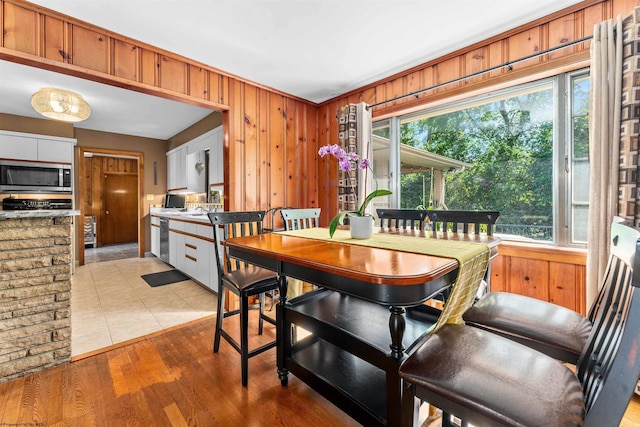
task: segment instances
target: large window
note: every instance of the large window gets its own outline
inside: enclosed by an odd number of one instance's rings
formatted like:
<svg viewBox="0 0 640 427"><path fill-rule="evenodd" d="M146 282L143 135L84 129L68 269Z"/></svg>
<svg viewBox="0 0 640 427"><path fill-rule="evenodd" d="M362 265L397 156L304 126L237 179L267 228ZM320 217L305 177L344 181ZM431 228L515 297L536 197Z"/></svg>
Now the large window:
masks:
<svg viewBox="0 0 640 427"><path fill-rule="evenodd" d="M395 193L389 204L403 208L450 209L455 210L498 210L501 214L496 230L503 238L528 239L566 245L586 243L586 226L588 214L588 124L589 80L588 71L580 71L442 106L407 116L399 117L374 124L374 170Z"/></svg>

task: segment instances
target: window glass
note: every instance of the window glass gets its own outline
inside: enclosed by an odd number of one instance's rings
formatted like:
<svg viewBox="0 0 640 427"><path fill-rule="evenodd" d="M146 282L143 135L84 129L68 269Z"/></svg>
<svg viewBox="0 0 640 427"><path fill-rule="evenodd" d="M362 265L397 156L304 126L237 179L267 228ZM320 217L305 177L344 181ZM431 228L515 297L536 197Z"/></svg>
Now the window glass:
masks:
<svg viewBox="0 0 640 427"><path fill-rule="evenodd" d="M398 150L399 166L391 164L380 170L386 176L394 176L396 168L399 178L399 194L394 194L397 205L402 208L448 209L453 210L496 210L501 213L496 230L505 239L527 239L565 244L586 243L586 226L588 214L588 118L590 81L587 71L560 76L394 119L398 122L397 142L393 137L388 125L374 125L374 138L386 139L389 151Z"/></svg>

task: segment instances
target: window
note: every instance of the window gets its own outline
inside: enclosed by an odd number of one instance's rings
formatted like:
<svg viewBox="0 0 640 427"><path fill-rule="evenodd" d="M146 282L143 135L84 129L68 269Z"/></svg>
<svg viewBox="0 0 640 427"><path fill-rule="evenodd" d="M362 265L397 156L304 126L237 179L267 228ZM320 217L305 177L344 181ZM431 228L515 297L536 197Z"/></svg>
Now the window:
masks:
<svg viewBox="0 0 640 427"><path fill-rule="evenodd" d="M501 214L496 231L505 239L525 239L567 245L586 244L589 181L588 136L589 76L586 69L462 101L375 123L374 128L374 172L381 188L389 188L395 192L389 202L393 207L464 210L498 210Z"/></svg>

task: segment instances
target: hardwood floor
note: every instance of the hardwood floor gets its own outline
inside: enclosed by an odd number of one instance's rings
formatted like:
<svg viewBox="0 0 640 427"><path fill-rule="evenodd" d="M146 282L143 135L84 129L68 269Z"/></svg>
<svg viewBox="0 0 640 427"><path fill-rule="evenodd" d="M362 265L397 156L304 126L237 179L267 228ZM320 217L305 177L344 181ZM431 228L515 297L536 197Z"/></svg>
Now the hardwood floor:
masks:
<svg viewBox="0 0 640 427"><path fill-rule="evenodd" d="M208 317L149 337L96 354L77 361L0 385L0 425L83 426L294 426L358 426L353 420L292 375L287 388L281 386L276 373L276 350L272 349L249 360L249 387L241 387L239 354L223 341L217 354L211 353L215 317ZM250 333L251 346L274 339L275 329L265 324L264 336L251 335L257 333L257 323ZM237 318L230 318L226 325L238 325Z"/></svg>
<svg viewBox="0 0 640 427"><path fill-rule="evenodd" d="M295 377L290 375L288 388L281 386L276 374L274 349L250 359L248 388L241 387L239 355L223 340L218 354L211 353L214 317L209 317L109 348L68 364L6 383L0 384L0 425L67 426L295 426L354 426L358 424ZM640 426L640 397L634 396L621 427ZM263 338L255 335L257 327L252 327L251 346L274 338L274 329L266 326ZM232 318L228 325L238 325Z"/></svg>

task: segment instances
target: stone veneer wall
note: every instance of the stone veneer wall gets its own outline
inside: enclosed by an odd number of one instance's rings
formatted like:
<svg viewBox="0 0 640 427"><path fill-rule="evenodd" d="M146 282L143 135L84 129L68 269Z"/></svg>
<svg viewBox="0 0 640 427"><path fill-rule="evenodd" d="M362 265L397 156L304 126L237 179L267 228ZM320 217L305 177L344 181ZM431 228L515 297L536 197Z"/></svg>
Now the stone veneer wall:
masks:
<svg viewBox="0 0 640 427"><path fill-rule="evenodd" d="M49 217L0 218L0 383L71 361L71 326L70 317L71 267L72 257L71 216Z"/></svg>

